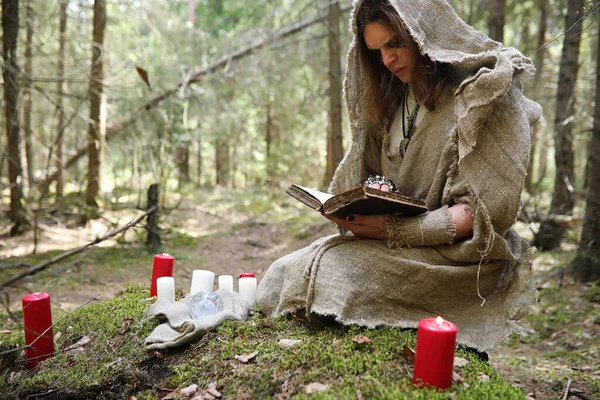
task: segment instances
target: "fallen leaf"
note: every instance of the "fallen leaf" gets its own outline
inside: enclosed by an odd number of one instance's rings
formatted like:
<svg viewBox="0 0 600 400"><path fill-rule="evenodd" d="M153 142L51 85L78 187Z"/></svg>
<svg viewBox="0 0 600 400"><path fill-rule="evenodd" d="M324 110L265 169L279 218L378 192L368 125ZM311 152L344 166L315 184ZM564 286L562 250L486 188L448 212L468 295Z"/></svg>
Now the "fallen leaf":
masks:
<svg viewBox="0 0 600 400"><path fill-rule="evenodd" d="M415 351L410 348L405 344L404 343L402 350L403 355L407 361L412 362L414 363L415 357Z"/></svg>
<svg viewBox="0 0 600 400"><path fill-rule="evenodd" d="M161 352L157 350L155 351L153 352L155 353L153 353L156 358L160 359L164 358L164 354Z"/></svg>
<svg viewBox="0 0 600 400"><path fill-rule="evenodd" d="M301 340L291 339L280 339L278 343L286 349L289 349L294 346L302 342Z"/></svg>
<svg viewBox="0 0 600 400"><path fill-rule="evenodd" d="M79 350L83 350L84 346L91 342L91 338L88 336L84 336L75 343L65 348L63 351Z"/></svg>
<svg viewBox="0 0 600 400"><path fill-rule="evenodd" d="M485 383L489 381L490 380L490 376L488 374L482 373L484 374L479 375L479 378L482 383Z"/></svg>
<svg viewBox="0 0 600 400"><path fill-rule="evenodd" d="M122 321L121 332L119 333L123 334L129 331L130 326L133 320L131 318L127 318Z"/></svg>
<svg viewBox="0 0 600 400"><path fill-rule="evenodd" d="M112 362L105 364L105 367L110 367L116 365L120 365L122 363L122 359L120 356L118 359Z"/></svg>
<svg viewBox="0 0 600 400"><path fill-rule="evenodd" d="M160 399L163 400L170 400L175 399L179 397L179 391L178 389L169 393Z"/></svg>
<svg viewBox="0 0 600 400"><path fill-rule="evenodd" d="M236 355L233 357L242 363L247 363L252 359L258 354L258 350L254 352L249 354L243 355Z"/></svg>
<svg viewBox="0 0 600 400"><path fill-rule="evenodd" d="M197 384L192 384L185 388L181 389L180 390L180 394L183 396L187 397L191 396L197 392L198 386Z"/></svg>
<svg viewBox="0 0 600 400"><path fill-rule="evenodd" d="M13 332L10 330L0 330L0 334L10 334Z"/></svg>
<svg viewBox="0 0 600 400"><path fill-rule="evenodd" d="M452 378L453 382L457 384L466 388L469 388L470 386L465 380L464 378L457 373L455 372L453 372L453 376Z"/></svg>
<svg viewBox="0 0 600 400"><path fill-rule="evenodd" d="M461 368L467 365L470 362L466 359L461 357L455 357L454 360L454 367L458 367Z"/></svg>
<svg viewBox="0 0 600 400"><path fill-rule="evenodd" d="M11 372L7 380L8 383L11 384L19 381L21 378L23 374L22 372L13 372L15 371Z"/></svg>
<svg viewBox="0 0 600 400"><path fill-rule="evenodd" d="M357 335L352 338L353 341L359 344L371 343L371 341L367 336L363 335Z"/></svg>
<svg viewBox="0 0 600 400"><path fill-rule="evenodd" d="M311 383L310 383L304 387L304 390L306 394L310 394L327 390L329 389L329 385L320 383L318 382L313 382Z"/></svg>

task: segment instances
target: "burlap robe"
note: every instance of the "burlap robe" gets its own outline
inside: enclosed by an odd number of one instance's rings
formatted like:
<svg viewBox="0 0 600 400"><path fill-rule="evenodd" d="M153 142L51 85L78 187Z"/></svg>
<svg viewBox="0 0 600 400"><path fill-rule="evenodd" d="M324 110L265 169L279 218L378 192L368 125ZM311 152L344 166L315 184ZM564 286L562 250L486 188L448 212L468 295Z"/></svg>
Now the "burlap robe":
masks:
<svg viewBox="0 0 600 400"><path fill-rule="evenodd" d="M510 227L515 223L529 159L531 126L539 119L541 112L539 106L523 97L518 77L533 70L530 60L514 49L506 48L463 23L444 0L406 0L393 3L422 51L435 60L451 63L456 67L457 77L447 87L442 97L417 127L405 158L387 156L388 133L386 128L377 127L370 122L361 105L363 85L362 70L356 49L356 37L349 51L345 88L345 93L352 131L352 141L330 187L331 192L338 193L358 185L371 174L383 174L396 181L405 193L424 199L430 211L459 202L468 203L474 211L473 237L445 245L389 249L384 241L359 239L343 235L319 239L311 245L277 260L269 269L258 290L258 303L268 315L277 316L298 308L305 308L314 313L335 316L340 323L372 327L380 325L415 327L420 319L439 315L458 324L458 343L484 350L495 346L520 329L516 321L528 312L536 299L536 291L531 285L531 265L527 246ZM370 0L356 1L352 27L356 35L356 10Z"/></svg>

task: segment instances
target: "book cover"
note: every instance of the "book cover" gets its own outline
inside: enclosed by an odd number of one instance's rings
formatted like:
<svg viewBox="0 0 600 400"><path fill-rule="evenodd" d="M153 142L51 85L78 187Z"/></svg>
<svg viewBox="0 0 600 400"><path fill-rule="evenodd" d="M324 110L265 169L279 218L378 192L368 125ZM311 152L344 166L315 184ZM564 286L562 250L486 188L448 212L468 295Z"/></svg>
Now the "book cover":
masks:
<svg viewBox="0 0 600 400"><path fill-rule="evenodd" d="M362 186L352 189L340 194L335 195L293 184L286 191L287 194L308 206L316 210L325 214L344 218L350 214L360 214L364 215L383 214L392 214L399 213L405 216L413 216L421 214L428 211L423 200L404 195L397 192L387 192Z"/></svg>

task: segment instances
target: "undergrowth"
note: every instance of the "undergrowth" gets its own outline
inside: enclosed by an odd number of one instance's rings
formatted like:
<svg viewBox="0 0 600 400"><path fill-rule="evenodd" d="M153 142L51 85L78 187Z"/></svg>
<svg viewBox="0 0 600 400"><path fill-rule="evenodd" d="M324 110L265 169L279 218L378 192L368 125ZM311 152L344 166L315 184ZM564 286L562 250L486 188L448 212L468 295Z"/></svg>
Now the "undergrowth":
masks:
<svg viewBox="0 0 600 400"><path fill-rule="evenodd" d="M19 351L7 366L3 364L0 392L11 398L25 398L30 394L44 393L46 398L119 398L158 399L165 395L164 388L175 389L197 384L202 389L214 382L224 398L259 398L338 399L355 398L406 399L524 399L522 392L503 381L494 369L470 353L459 350L458 355L470 360L466 367L455 369L468 385L456 385L445 391L416 389L411 383L412 365L405 359L402 350L404 344L415 348L415 331L388 327L369 329L354 326L348 327L323 319L309 321L302 316L270 319L257 312L244 321L226 321L194 344L172 351L145 351L143 340L157 324L153 321L144 321L148 292L146 288L132 287L115 298L89 305L65 316L55 325L57 355L41 363L33 372L24 368L24 355ZM6 349L17 344L22 346L22 332L15 328L12 334L1 338L0 349ZM326 390L311 394L305 392L307 385L314 382L328 385ZM297 339L299 343L288 349L279 344L281 339ZM240 362L236 357L256 352L248 363ZM360 344L353 340L358 335L368 336L370 342ZM82 346L76 344L90 341Z"/></svg>

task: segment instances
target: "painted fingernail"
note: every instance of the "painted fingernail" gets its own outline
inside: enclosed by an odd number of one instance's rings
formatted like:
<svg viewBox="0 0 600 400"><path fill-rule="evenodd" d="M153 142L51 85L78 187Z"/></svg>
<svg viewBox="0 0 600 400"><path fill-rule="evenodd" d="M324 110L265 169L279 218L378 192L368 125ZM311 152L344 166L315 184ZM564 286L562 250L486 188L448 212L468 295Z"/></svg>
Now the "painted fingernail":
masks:
<svg viewBox="0 0 600 400"><path fill-rule="evenodd" d="M355 219L354 215L348 215L346 219L349 222L353 222Z"/></svg>

